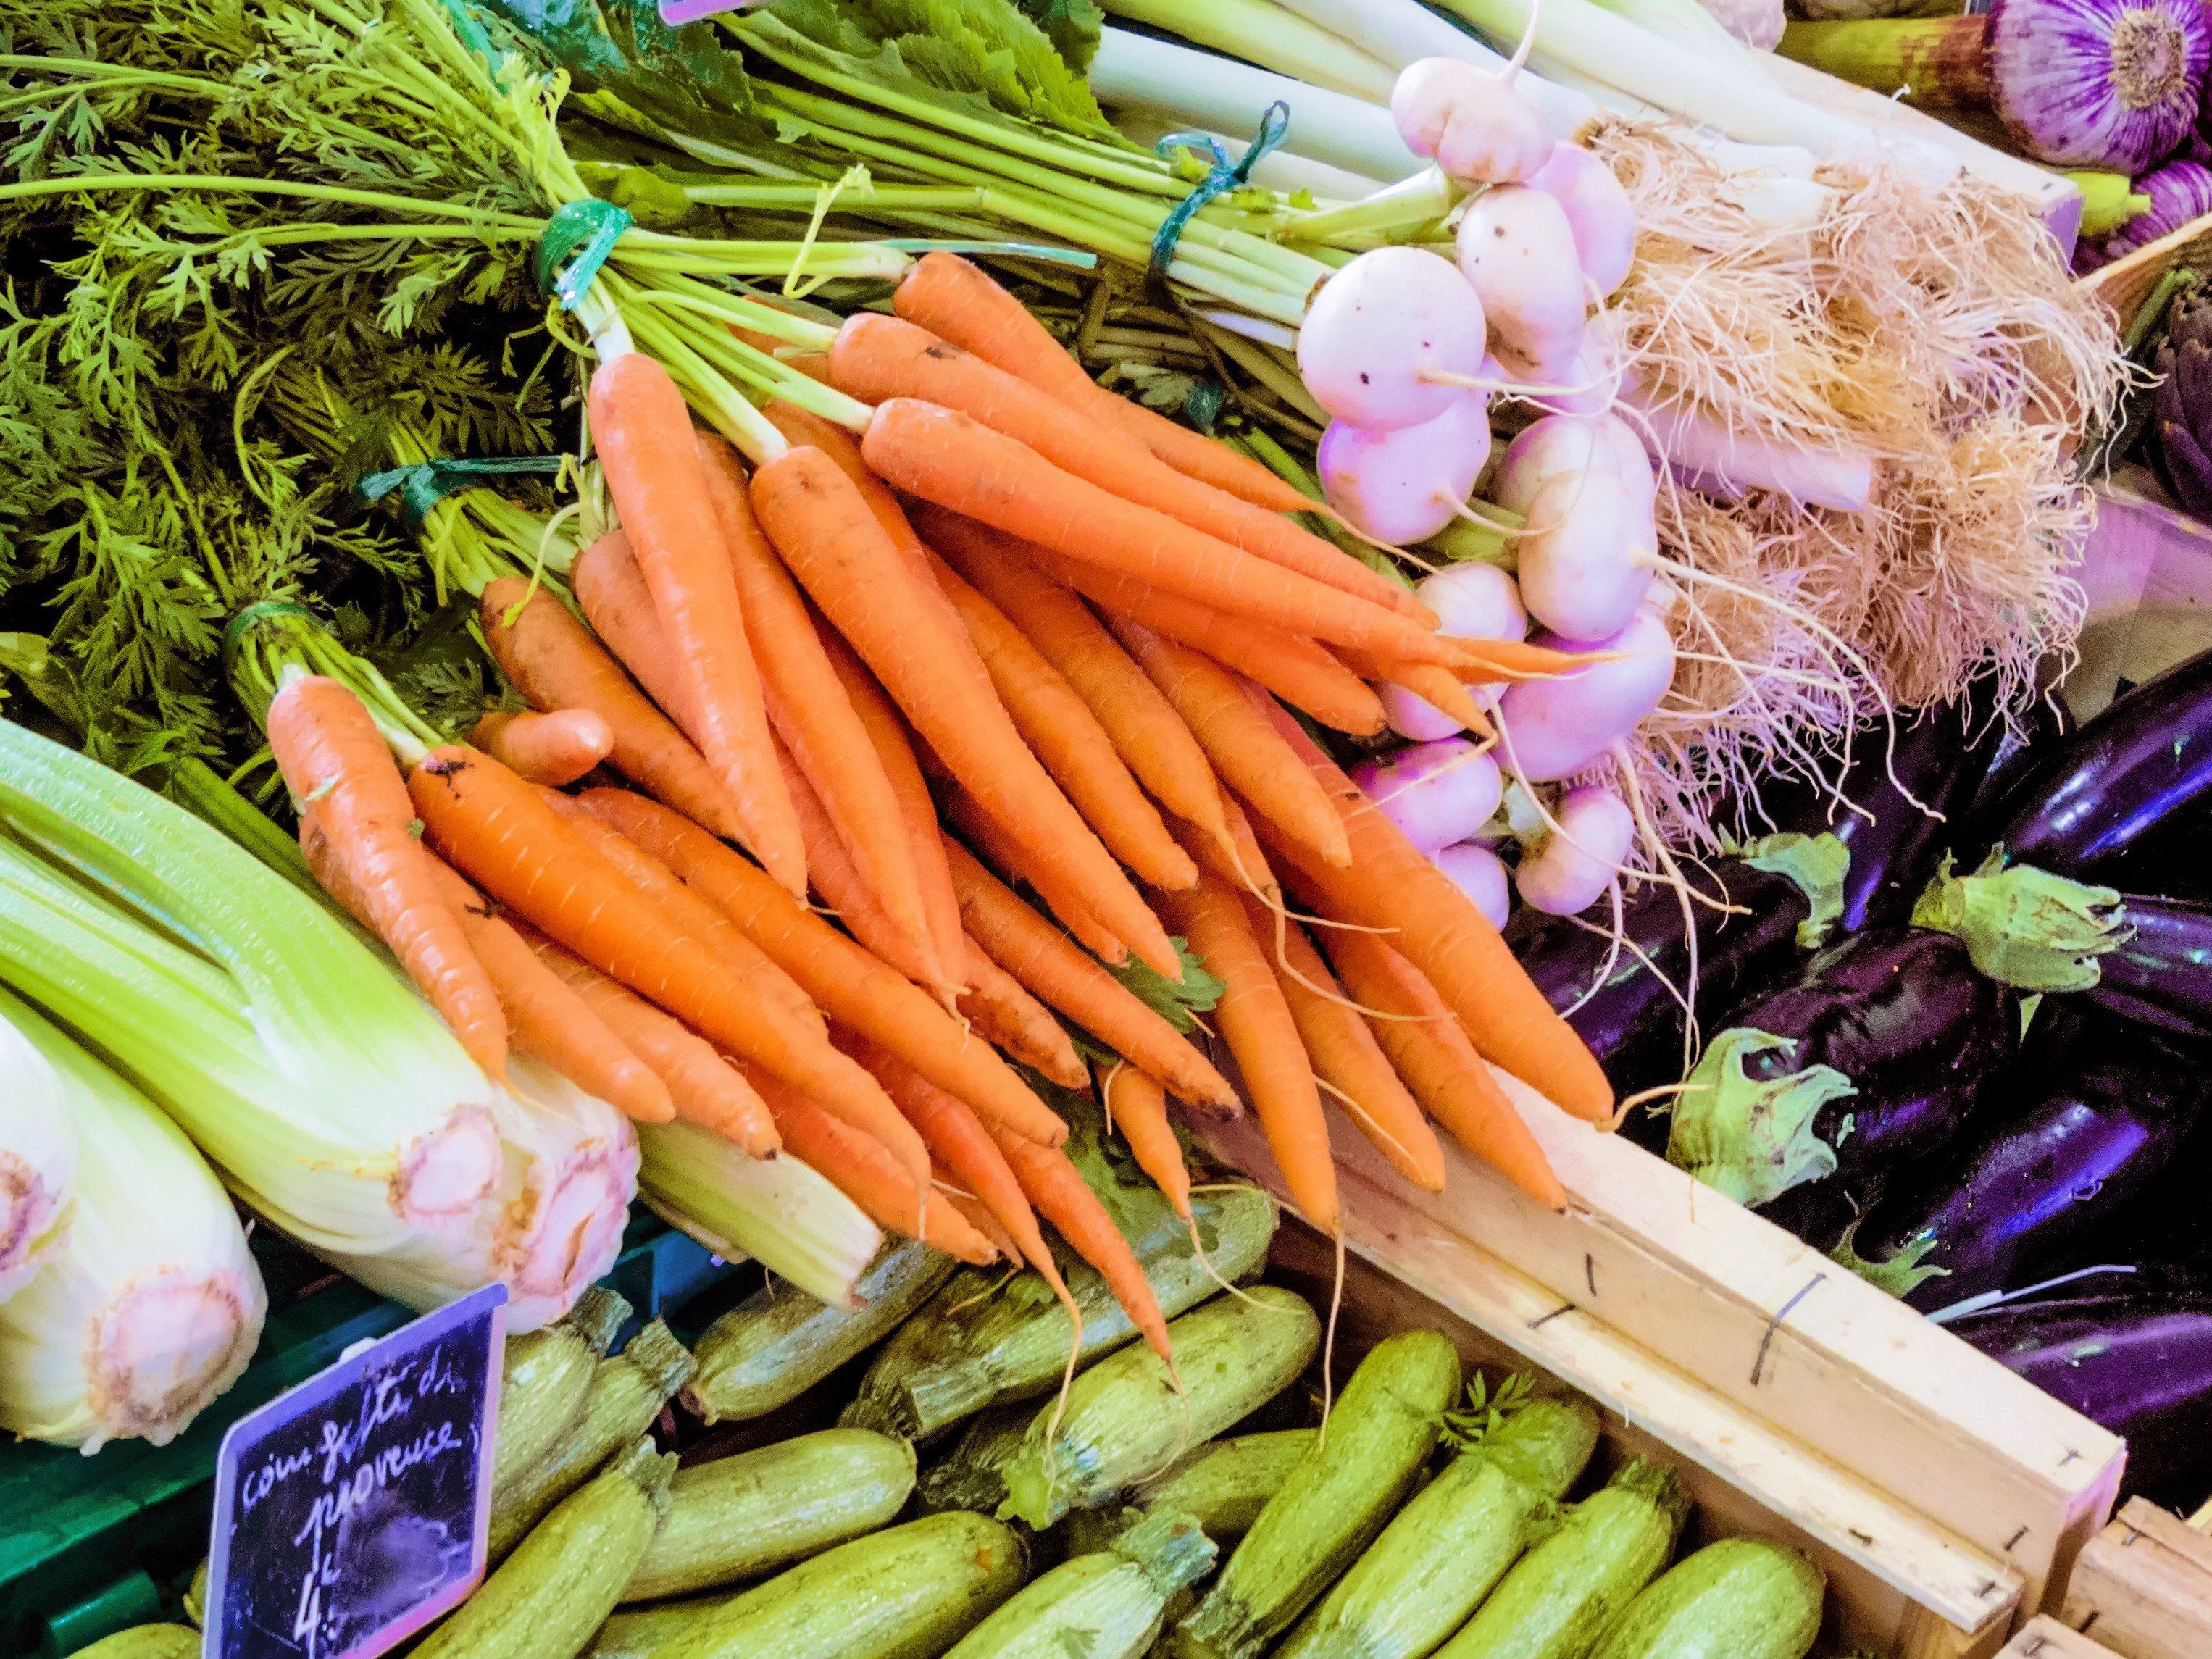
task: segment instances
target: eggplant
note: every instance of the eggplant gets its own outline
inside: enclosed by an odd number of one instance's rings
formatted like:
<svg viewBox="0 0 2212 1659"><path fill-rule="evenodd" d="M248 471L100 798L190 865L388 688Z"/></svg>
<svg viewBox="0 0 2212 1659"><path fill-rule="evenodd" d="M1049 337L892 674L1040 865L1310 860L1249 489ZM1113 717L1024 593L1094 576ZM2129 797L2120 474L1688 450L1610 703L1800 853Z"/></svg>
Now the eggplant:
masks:
<svg viewBox="0 0 2212 1659"><path fill-rule="evenodd" d="M1984 1083L2008 1066L2018 1050L2021 1024L2016 992L1975 971L1965 943L1945 933L1894 927L1850 935L1814 956L1792 982L1748 998L1711 1040L1676 1106L1667 1157L1701 1181L1756 1208L1808 1183L1832 1182L1849 1191L1944 1151L1963 1130Z"/></svg>
<svg viewBox="0 0 2212 1659"><path fill-rule="evenodd" d="M1997 1088L2004 1101L2002 1115L1925 1174L1903 1170L1836 1255L1863 1276L1924 1311L2090 1266L2163 1176L2202 1119L2212 1085L2200 1062L2099 1011L2063 1009L2041 1012L2021 1061Z"/></svg>
<svg viewBox="0 0 2212 1659"><path fill-rule="evenodd" d="M2179 1037L2212 1038L2212 902L2132 895L2120 897L2116 917L2124 934L2114 948L2099 959L2100 976L2085 998L2112 1012Z"/></svg>
<svg viewBox="0 0 2212 1659"><path fill-rule="evenodd" d="M2212 1289L2115 1280L2122 1288L2092 1294L2001 1307L1948 1321L1950 1330L2058 1400L2127 1440L2128 1455L2124 1492L2184 1512L2200 1503L2212 1486Z"/></svg>
<svg viewBox="0 0 2212 1659"><path fill-rule="evenodd" d="M2076 726L2064 703L2053 695L2037 696L2016 723L2003 723L1988 765L1960 818L1962 823L1981 823L2030 770L2072 736Z"/></svg>

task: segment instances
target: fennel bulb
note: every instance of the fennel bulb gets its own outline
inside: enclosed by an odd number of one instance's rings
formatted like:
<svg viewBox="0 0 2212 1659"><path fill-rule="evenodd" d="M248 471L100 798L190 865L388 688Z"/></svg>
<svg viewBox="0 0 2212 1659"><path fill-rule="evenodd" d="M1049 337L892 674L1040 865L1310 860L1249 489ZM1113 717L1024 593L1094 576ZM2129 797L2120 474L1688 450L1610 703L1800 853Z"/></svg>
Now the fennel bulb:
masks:
<svg viewBox="0 0 2212 1659"><path fill-rule="evenodd" d="M64 1079L26 1035L0 1018L0 1303L26 1285L67 1233L69 1194L78 1154Z"/></svg>
<svg viewBox="0 0 2212 1659"><path fill-rule="evenodd" d="M242 1374L258 1342L266 1308L265 1290L230 1199L186 1138L144 1096L23 1003L0 990L0 1030L36 1053L57 1082L82 1150L71 1193L70 1227L27 1286L0 1305L0 1425L26 1437L94 1451L111 1438L138 1437L165 1445Z"/></svg>

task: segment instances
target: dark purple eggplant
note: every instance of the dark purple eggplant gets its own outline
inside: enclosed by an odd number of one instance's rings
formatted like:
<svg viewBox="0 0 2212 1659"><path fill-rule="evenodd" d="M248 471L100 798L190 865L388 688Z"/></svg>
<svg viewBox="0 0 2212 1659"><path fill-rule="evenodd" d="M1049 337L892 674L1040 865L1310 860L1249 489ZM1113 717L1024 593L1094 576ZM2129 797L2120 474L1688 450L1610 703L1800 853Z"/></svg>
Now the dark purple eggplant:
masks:
<svg viewBox="0 0 2212 1659"><path fill-rule="evenodd" d="M1963 824L1982 822L2001 800L2004 799L2027 773L2072 737L2076 726L2064 703L2053 694L2034 697L2016 724L2006 724L2000 732L1988 766L1959 821Z"/></svg>
<svg viewBox="0 0 2212 1659"><path fill-rule="evenodd" d="M2099 959L2100 978L2086 996L2100 1006L2150 1027L2183 1037L2212 1038L2212 902L2138 896L2123 896L2117 914L2123 933L2121 943Z"/></svg>
<svg viewBox="0 0 2212 1659"><path fill-rule="evenodd" d="M2008 1306L1949 1321L1949 1329L2065 1404L2127 1440L2125 1491L2171 1508L2191 1509L2212 1488L2212 1291L2151 1285ZM2103 1281L2126 1288L2126 1279Z"/></svg>
<svg viewBox="0 0 2212 1659"><path fill-rule="evenodd" d="M1922 1174L1901 1170L1838 1257L1869 1279L1924 1311L2091 1266L2171 1164L2202 1118L2212 1086L2203 1064L2105 1014L2046 1006L2019 1064L2001 1084L1981 1131Z"/></svg>
<svg viewBox="0 0 2212 1659"><path fill-rule="evenodd" d="M2009 1063L2017 1051L2021 1024L2015 992L1974 970L1965 944L1949 934L1898 927L1851 935L1814 956L1791 983L1750 997L1711 1040L1674 1109L1668 1158L1705 1183L1758 1207L1803 1184L1832 1180L1846 1190L1942 1152L1962 1131L1984 1084Z"/></svg>

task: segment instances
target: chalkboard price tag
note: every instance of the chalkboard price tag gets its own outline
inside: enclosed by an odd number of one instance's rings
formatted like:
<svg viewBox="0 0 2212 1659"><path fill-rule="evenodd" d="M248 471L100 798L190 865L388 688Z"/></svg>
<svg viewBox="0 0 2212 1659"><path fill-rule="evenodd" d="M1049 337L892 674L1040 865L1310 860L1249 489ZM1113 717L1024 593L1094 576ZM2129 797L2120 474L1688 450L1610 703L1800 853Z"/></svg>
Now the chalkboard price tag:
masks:
<svg viewBox="0 0 2212 1659"><path fill-rule="evenodd" d="M494 1284L381 1338L232 1425L220 1447L203 1659L368 1659L390 1650L463 1601L483 1577L487 1556L492 1463L500 1390L507 1287Z"/></svg>

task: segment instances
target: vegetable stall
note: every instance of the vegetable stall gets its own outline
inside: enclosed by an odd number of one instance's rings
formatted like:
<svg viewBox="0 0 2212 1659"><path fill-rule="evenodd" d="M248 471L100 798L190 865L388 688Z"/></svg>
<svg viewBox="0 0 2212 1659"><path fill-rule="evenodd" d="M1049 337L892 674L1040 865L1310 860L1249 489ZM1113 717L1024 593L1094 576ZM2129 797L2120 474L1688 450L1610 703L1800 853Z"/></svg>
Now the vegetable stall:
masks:
<svg viewBox="0 0 2212 1659"><path fill-rule="evenodd" d="M1640 0L1190 0L511 3L511 0L0 0L0 1644L54 1656L318 1651L349 1595L382 1652L925 1659L1006 1654L1965 1659L2065 1605L2072 1564L2121 1498L2190 1512L2212 1496L2212 1306L2201 1274L2212 901L2185 850L2207 805L2208 653L2076 724L2066 713L2111 470L2147 456L2193 507L2201 296L2178 270L2138 304L2073 257L2174 184L2208 74L2202 19L2156 5L1875 20ZM355 1524L281 1610L238 1559L233 1441L492 1290L501 1305L468 1453L476 1522ZM320 1459L345 1516L434 1450L368 1456L369 1413ZM2057 96L2031 61L2057 39L2118 81Z"/></svg>

